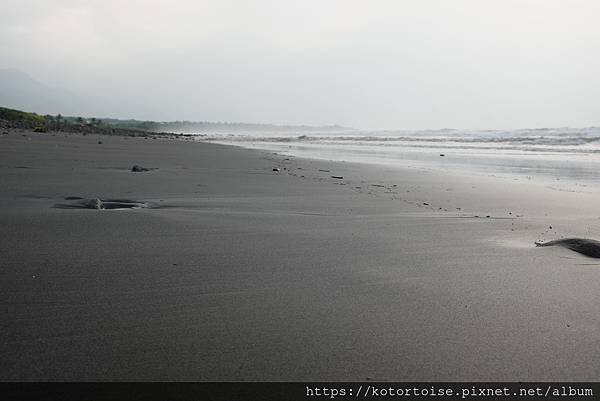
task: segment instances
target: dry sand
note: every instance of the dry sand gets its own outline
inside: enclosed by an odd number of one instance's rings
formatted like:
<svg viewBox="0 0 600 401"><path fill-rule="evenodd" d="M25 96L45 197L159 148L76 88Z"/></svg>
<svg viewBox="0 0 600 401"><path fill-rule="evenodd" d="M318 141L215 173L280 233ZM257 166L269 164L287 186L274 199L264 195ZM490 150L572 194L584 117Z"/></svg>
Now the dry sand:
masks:
<svg viewBox="0 0 600 401"><path fill-rule="evenodd" d="M453 174L424 168L390 169L374 166L290 158L265 152L211 144L137 138L13 133L0 136L0 239L2 302L1 380L286 380L495 380L500 381L597 380L600 369L600 261L560 247L535 247L534 241L599 235L599 194L587 187L577 192L560 191L526 180ZM149 207L119 210L54 207L77 204L75 197L130 202ZM131 172L134 164L153 169L145 172Z"/></svg>

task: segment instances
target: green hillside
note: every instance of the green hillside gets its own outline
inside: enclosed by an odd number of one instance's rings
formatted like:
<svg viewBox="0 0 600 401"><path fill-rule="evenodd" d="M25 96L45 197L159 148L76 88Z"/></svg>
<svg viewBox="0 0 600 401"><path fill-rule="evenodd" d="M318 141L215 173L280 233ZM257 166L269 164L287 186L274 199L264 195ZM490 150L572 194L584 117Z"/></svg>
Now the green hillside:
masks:
<svg viewBox="0 0 600 401"><path fill-rule="evenodd" d="M47 121L46 118L35 113L26 112L8 108L0 107L0 119L11 121L22 121L42 125L46 125Z"/></svg>

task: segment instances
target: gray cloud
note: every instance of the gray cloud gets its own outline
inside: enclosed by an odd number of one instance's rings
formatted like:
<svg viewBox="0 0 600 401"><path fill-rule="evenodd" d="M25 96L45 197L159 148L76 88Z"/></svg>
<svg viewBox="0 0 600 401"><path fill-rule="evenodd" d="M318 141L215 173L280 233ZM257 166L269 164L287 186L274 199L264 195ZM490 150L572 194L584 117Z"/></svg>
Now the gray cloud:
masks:
<svg viewBox="0 0 600 401"><path fill-rule="evenodd" d="M16 68L49 85L63 88L90 100L89 114L156 119L182 119L311 124L340 124L364 128L491 128L600 125L600 55L600 27L596 22L600 14L600 2L591 0L385 1L320 0L288 1L188 1L110 0L66 1L4 0L0 17L0 68Z"/></svg>

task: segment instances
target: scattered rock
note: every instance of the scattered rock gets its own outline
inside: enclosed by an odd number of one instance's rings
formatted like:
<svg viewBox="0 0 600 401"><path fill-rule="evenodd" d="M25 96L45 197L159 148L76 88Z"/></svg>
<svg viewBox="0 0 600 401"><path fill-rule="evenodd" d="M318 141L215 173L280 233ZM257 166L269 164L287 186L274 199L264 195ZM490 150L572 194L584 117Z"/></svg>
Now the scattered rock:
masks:
<svg viewBox="0 0 600 401"><path fill-rule="evenodd" d="M340 176L332 175L331 178L338 179L343 179L343 176Z"/></svg>
<svg viewBox="0 0 600 401"><path fill-rule="evenodd" d="M445 156L445 154L441 154L438 156L443 157Z"/></svg>
<svg viewBox="0 0 600 401"><path fill-rule="evenodd" d="M318 171L323 172L330 172L330 170L323 169L319 169Z"/></svg>
<svg viewBox="0 0 600 401"><path fill-rule="evenodd" d="M273 168L272 171L275 172L279 172L282 171L278 168Z"/></svg>
<svg viewBox="0 0 600 401"><path fill-rule="evenodd" d="M102 141L98 141L98 144L102 144Z"/></svg>

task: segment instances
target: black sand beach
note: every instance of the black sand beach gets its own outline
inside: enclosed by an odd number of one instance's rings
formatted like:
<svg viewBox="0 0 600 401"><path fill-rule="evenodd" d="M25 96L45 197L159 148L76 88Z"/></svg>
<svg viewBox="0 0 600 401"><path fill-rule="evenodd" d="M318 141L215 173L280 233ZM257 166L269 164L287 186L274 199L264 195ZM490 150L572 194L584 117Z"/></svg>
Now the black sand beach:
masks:
<svg viewBox="0 0 600 401"><path fill-rule="evenodd" d="M536 247L534 241L599 234L598 193L559 191L525 181L475 175L457 175L425 168L402 169L291 158L266 152L191 141L33 133L13 130L0 138L0 237L3 337L0 362L1 380L64 381L190 380L195 381L394 380L581 381L598 379L600 262L562 247ZM74 207L81 199L128 202L140 208L94 209ZM131 172L133 165L145 166L149 171Z"/></svg>

